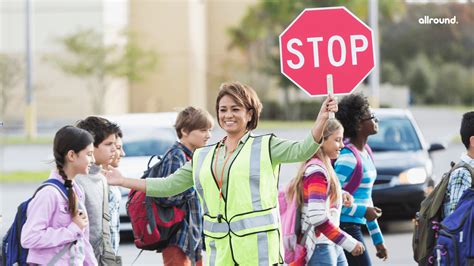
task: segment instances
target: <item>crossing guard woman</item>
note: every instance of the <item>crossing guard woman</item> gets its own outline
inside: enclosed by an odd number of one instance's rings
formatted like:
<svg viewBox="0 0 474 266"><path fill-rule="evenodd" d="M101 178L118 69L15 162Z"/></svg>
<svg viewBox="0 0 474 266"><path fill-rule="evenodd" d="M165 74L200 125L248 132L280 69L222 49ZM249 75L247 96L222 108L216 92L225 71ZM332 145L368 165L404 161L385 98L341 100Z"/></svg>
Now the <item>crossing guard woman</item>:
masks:
<svg viewBox="0 0 474 266"><path fill-rule="evenodd" d="M117 169L110 169L106 174L109 184L146 191L147 196L164 197L182 192L194 185L200 199L204 216L204 234L206 238L206 257L207 265L272 265L283 263L280 233L280 223L277 203L278 189L278 173L280 164L306 161L318 150L324 125L328 118L330 112L337 112L337 104L335 99L329 98L324 101L314 125L307 137L301 141L292 141L278 138L273 135L254 136L250 131L257 127L262 105L255 91L249 86L236 82L222 84L216 101L216 110L220 127L226 132L226 136L217 143L196 150L191 161L167 178L149 178L145 180L125 178Z"/></svg>

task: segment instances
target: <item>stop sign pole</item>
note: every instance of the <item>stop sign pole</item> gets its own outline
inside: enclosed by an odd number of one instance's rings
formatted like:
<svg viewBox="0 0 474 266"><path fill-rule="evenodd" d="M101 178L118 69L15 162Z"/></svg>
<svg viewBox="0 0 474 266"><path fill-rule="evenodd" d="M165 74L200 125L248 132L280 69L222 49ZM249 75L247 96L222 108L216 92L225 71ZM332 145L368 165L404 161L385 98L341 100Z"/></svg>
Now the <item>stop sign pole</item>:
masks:
<svg viewBox="0 0 474 266"><path fill-rule="evenodd" d="M302 11L280 36L280 55L281 73L289 79L311 97L333 94L349 94L367 77L375 65L375 57L373 45L373 32L368 26L344 7L330 7L328 8L309 8Z"/></svg>
<svg viewBox="0 0 474 266"><path fill-rule="evenodd" d="M333 96L334 91L333 90L333 78L332 74L328 74L327 77L327 92L329 96ZM335 117L335 116L334 112L330 112L329 115L329 119L334 119Z"/></svg>

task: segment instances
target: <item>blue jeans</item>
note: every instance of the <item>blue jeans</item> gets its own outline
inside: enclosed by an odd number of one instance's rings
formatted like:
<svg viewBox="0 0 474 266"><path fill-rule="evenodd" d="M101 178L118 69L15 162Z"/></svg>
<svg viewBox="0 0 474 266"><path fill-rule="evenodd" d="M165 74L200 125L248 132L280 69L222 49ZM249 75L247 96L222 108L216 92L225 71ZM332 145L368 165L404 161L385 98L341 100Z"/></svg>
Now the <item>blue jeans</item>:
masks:
<svg viewBox="0 0 474 266"><path fill-rule="evenodd" d="M340 246L332 244L317 244L312 255L310 260L306 265L313 266L324 266L326 265L331 266L335 265L340 266L348 266L347 261L343 250Z"/></svg>
<svg viewBox="0 0 474 266"><path fill-rule="evenodd" d="M371 263L368 251L364 241L363 235L361 229L361 224L351 223L345 222L341 222L340 227L340 228L360 242L363 243L366 250L363 254L358 256L354 256L349 252L345 251L345 256L346 254L347 261L350 266L371 266Z"/></svg>

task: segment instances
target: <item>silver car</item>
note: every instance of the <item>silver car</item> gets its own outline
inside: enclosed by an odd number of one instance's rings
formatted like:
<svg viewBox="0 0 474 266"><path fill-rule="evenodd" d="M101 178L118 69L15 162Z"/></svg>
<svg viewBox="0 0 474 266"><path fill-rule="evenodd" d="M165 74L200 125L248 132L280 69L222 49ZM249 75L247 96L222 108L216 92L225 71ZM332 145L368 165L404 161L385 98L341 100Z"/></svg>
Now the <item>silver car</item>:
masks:
<svg viewBox="0 0 474 266"><path fill-rule="evenodd" d="M123 146L126 156L122 158L119 167L120 170L124 176L134 178L140 178L145 170L150 159L154 155L162 155L177 139L176 133L173 127L177 116L177 112L168 112L166 113L140 113L115 116L107 116L106 118L118 124L122 130L123 134ZM125 206L128 198L129 189L121 188L122 198L120 208L120 229L121 233L132 233L132 228ZM151 166L158 160L150 161Z"/></svg>

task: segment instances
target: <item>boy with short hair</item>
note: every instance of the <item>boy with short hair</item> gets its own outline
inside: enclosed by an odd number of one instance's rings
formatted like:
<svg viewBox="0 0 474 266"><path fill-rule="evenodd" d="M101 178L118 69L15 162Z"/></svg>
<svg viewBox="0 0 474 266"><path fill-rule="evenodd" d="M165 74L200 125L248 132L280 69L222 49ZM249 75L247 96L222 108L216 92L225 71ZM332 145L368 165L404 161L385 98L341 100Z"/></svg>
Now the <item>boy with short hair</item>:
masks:
<svg viewBox="0 0 474 266"><path fill-rule="evenodd" d="M455 209L464 191L472 187L471 176L468 170L464 167L460 167L451 173L443 205L443 219L451 214ZM474 168L474 111L471 111L464 114L461 122L460 133L462 142L466 148L466 153L462 154L460 160Z"/></svg>
<svg viewBox="0 0 474 266"><path fill-rule="evenodd" d="M109 166L115 157L116 151L116 135L119 131L119 127L105 118L93 116L90 116L85 119L78 122L76 126L89 132L94 138L94 153L95 163L91 167L88 175L81 175L77 176L76 181L83 189L85 196L85 203L88 214L90 227L90 242L94 250L96 258L100 265L107 264L112 262L104 260L107 257L114 257L115 253L112 247L110 236L110 228L103 228L108 226L108 220L106 224L103 219L107 220L106 217L110 220L109 210L104 210L104 198L108 202L108 186L105 178L100 171Z"/></svg>
<svg viewBox="0 0 474 266"><path fill-rule="evenodd" d="M174 265L202 265L202 259L201 255L203 243L202 238L202 216L200 203L194 188L191 188L180 194L166 198L157 198L158 202L167 206L178 206L186 213L182 226L171 238L168 246L162 250L163 260L165 266ZM205 146L211 136L210 132L213 126L213 120L210 114L201 108L189 107L179 113L175 123L175 129L179 139L169 150L171 151L163 159L163 172L161 176L165 177L173 173L190 160L195 149Z"/></svg>

